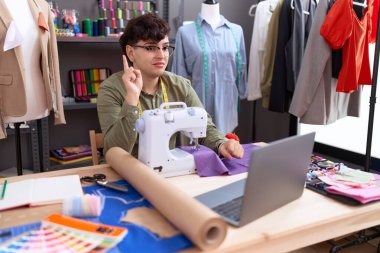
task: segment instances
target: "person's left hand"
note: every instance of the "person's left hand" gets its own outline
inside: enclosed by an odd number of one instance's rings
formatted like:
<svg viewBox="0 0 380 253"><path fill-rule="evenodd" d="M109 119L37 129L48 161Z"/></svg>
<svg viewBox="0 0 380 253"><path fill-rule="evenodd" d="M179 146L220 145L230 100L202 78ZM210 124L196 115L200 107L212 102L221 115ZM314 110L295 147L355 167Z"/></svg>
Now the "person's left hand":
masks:
<svg viewBox="0 0 380 253"><path fill-rule="evenodd" d="M224 156L225 158L230 159L233 157L238 158L242 158L244 154L244 150L241 144L237 141L233 139L230 139L224 143L220 145L218 150L220 155Z"/></svg>

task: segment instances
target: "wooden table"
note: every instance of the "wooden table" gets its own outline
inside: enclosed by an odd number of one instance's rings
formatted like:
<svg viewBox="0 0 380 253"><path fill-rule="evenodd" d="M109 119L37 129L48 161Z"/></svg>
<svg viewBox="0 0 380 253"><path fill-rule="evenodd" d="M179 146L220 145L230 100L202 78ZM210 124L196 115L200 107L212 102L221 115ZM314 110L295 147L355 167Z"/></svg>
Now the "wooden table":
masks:
<svg viewBox="0 0 380 253"><path fill-rule="evenodd" d="M323 196L309 190L305 189L302 197L263 217L240 228L229 227L226 239L220 247L212 252L266 252L270 253L277 252L286 252L300 248L380 224L380 201L362 206L349 206ZM228 183L244 178L247 174L241 174L234 176L222 176L201 178L196 175L188 175L166 179L190 195L194 196ZM3 228L35 222L52 213L60 213L61 204L29 208L19 208L0 212L0 228ZM46 177L72 174L89 175L96 173L105 173L110 181L121 179L108 165L94 166L65 170L41 173L8 178L8 182L16 181L29 178ZM187 252L200 252L197 248L184 251ZM1 178L0 183L5 180Z"/></svg>

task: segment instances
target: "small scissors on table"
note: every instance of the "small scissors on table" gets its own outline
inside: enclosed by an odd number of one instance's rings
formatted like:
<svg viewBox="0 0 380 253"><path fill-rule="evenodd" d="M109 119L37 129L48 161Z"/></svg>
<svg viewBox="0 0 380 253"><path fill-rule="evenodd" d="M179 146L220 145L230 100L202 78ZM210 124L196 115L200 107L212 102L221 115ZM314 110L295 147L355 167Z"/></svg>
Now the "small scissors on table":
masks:
<svg viewBox="0 0 380 253"><path fill-rule="evenodd" d="M128 188L126 186L117 184L116 183L108 182L105 174L93 174L93 176L84 176L79 179L83 182L89 182L93 183L94 182L99 185L112 189L124 192L128 192Z"/></svg>

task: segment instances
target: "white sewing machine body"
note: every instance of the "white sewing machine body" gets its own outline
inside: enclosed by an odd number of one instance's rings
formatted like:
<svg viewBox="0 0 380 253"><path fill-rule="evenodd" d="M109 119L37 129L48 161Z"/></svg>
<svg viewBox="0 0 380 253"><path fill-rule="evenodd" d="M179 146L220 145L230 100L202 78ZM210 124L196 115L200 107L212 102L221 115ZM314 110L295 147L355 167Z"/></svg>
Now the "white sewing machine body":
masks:
<svg viewBox="0 0 380 253"><path fill-rule="evenodd" d="M170 177L195 173L195 163L192 155L178 148L169 149L169 141L172 135L179 131L183 132L189 139L202 138L206 137L207 121L207 113L203 108L195 107L187 107L185 103L181 102L162 103L159 109L145 110L142 114L141 118L136 121L136 129L139 133L139 140L138 159L151 168L158 171L163 177ZM170 106L181 106L183 107L170 108Z"/></svg>

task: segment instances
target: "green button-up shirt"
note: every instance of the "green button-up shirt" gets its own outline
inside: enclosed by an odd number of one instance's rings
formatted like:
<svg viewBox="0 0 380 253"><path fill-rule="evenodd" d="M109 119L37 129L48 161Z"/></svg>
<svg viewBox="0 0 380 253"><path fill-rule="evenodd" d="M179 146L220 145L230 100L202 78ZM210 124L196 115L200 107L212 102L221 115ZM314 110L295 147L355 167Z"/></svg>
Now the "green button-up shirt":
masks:
<svg viewBox="0 0 380 253"><path fill-rule="evenodd" d="M134 156L138 158L138 133L135 128L135 123L138 118L139 110L137 106L131 106L126 103L124 98L126 93L122 79L122 71L114 74L101 83L98 94L97 103L97 110L101 128L104 135L104 154L112 147L117 146L122 148ZM189 80L169 72L164 72L161 78L164 83L169 102L184 102L189 107L203 107ZM207 146L217 152L219 145L225 141L223 134L216 128L209 114L206 137L199 140L200 144ZM142 110L148 110L158 108L164 101L161 85L155 95L148 94L142 91L139 98ZM176 146L177 133L170 138L169 148L172 149Z"/></svg>

